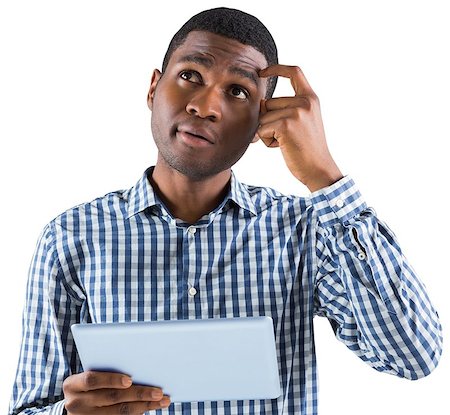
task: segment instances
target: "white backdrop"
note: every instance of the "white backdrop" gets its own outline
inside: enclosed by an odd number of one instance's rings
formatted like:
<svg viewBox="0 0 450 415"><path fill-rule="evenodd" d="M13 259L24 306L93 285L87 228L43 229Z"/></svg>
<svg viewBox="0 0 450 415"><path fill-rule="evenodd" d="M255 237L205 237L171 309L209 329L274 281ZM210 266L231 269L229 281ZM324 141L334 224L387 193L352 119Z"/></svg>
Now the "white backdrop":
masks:
<svg viewBox="0 0 450 415"><path fill-rule="evenodd" d="M114 190L131 187L157 157L151 136L146 98L152 68L159 67L171 36L192 15L204 9L222 5L244 9L262 19L278 42L280 63L300 65L320 100L329 146L341 170L355 179L367 201L396 233L407 256L427 286L445 329L450 323L448 245L450 230L448 215L449 163L449 125L450 67L448 56L450 33L445 0L385 1L332 0L259 2L227 1L116 1L12 0L0 2L0 138L0 175L2 194L0 217L1 293L0 413L6 412L19 351L21 318L27 273L38 235L45 224L66 209ZM320 415L385 414L449 414L450 398L443 381L450 376L448 355L445 351L439 367L428 377L414 383L376 372L364 364L335 339L327 320L315 319L316 340L320 374ZM245 183L267 185L289 193L308 195L308 190L290 176L278 151L266 149L262 143L255 143L234 170ZM292 94L288 82L281 82L275 94Z"/></svg>

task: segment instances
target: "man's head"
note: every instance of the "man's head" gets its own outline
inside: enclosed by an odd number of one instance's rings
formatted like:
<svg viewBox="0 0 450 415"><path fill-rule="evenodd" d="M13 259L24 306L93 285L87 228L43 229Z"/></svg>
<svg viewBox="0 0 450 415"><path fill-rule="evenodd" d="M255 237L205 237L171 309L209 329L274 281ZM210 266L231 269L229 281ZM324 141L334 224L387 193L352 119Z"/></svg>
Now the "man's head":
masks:
<svg viewBox="0 0 450 415"><path fill-rule="evenodd" d="M259 19L249 14L239 10L222 7L200 12L189 19L179 30L173 37L166 52L162 66L163 74L173 53L183 43L190 32L195 31L206 31L223 36L253 47L264 55L267 62L267 67L278 63L277 47L273 38L268 30ZM277 81L276 76L268 79L266 98L272 97Z"/></svg>
<svg viewBox="0 0 450 415"><path fill-rule="evenodd" d="M148 97L148 105L152 112L152 133L159 152L157 166L181 173L192 180L199 181L215 176L230 169L242 156L252 141L256 141L262 100L272 94L275 84L268 85L267 78L259 77L259 71L277 62L276 49L270 34L256 18L240 11L220 8L206 11L190 19L174 37L164 60L163 71L154 70Z"/></svg>

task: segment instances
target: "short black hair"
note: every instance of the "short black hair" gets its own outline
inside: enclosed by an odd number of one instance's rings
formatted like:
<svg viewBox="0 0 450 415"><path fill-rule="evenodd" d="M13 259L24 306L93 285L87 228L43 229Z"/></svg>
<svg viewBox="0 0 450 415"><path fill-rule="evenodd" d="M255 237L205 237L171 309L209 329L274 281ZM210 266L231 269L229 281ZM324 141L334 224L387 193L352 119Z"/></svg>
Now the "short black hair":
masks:
<svg viewBox="0 0 450 415"><path fill-rule="evenodd" d="M193 31L205 31L220 35L237 41L243 44L251 46L263 54L265 57L269 66L278 63L278 57L276 44L272 36L268 30L259 19L245 12L235 9L221 7L203 11L190 18L179 30L173 37L166 52L163 62L162 69L163 74L174 51L183 44L189 33ZM267 86L266 98L270 98L273 94L277 81L277 77L269 77Z"/></svg>

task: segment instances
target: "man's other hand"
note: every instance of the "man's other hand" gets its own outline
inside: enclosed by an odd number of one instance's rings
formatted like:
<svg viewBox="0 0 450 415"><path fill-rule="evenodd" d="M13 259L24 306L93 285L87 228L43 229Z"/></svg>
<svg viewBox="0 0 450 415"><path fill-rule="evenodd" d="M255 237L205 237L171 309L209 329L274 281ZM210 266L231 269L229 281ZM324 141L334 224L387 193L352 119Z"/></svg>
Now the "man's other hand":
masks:
<svg viewBox="0 0 450 415"><path fill-rule="evenodd" d="M110 415L119 414L142 414L147 411L165 408L170 405L170 398L164 395L160 388L154 387L133 385L132 380L129 376L117 373L105 372L88 371L78 374L72 375L65 379L63 386L64 395L66 400L65 405L68 415L75 415L106 414Z"/></svg>

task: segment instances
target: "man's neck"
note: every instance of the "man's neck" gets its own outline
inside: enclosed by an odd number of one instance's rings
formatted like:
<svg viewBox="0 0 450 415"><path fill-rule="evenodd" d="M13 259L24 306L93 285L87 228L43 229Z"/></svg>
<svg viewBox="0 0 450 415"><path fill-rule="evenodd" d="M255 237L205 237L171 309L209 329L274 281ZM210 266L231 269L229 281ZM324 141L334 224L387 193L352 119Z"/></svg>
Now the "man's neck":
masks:
<svg viewBox="0 0 450 415"><path fill-rule="evenodd" d="M155 191L169 210L173 216L186 222L191 224L195 223L203 216L209 213L222 202L229 190L229 183L231 175L231 170L227 170L209 178L199 181L195 181L164 164L158 161L153 171L152 176L148 178Z"/></svg>

